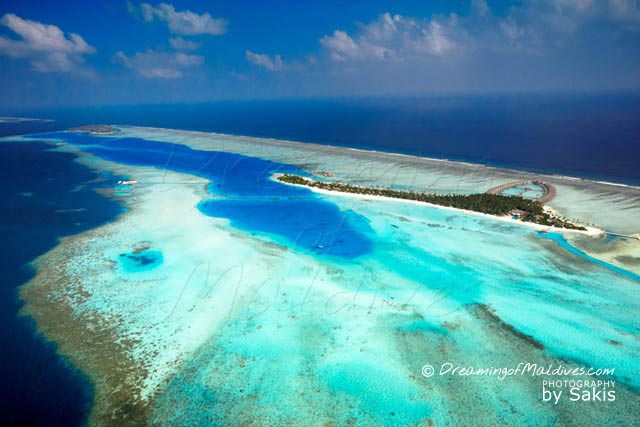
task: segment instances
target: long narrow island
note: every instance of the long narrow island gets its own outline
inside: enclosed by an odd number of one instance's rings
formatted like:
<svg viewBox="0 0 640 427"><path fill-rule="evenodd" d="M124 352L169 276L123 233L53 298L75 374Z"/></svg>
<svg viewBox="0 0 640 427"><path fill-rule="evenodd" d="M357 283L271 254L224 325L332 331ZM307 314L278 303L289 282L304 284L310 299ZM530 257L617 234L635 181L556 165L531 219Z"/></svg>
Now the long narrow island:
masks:
<svg viewBox="0 0 640 427"><path fill-rule="evenodd" d="M89 125L85 125L69 129L67 130L70 132L79 132L88 133L92 135L109 135L117 133L118 129L112 126L108 125L102 125L93 124Z"/></svg>
<svg viewBox="0 0 640 427"><path fill-rule="evenodd" d="M526 199L520 196L509 196L498 194L485 193L465 194L440 194L423 192L396 190L388 188L365 187L346 183L318 181L298 175L285 174L275 177L281 182L294 185L299 185L331 191L364 195L385 197L397 199L417 201L442 206L499 216L512 215L523 221L548 226L569 229L586 231L585 227L571 222L547 211L539 201Z"/></svg>

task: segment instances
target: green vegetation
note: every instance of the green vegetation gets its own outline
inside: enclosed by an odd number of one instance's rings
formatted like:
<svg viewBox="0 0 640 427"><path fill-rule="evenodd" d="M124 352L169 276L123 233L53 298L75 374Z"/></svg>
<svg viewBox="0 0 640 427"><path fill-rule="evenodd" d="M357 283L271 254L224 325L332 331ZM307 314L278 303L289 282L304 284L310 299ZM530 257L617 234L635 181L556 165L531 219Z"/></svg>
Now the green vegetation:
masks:
<svg viewBox="0 0 640 427"><path fill-rule="evenodd" d="M519 196L507 196L496 194L479 193L466 195L460 194L440 194L397 190L381 188L366 187L336 182L315 181L301 176L285 174L277 177L280 182L340 192L387 197L391 198L424 202L442 206L451 207L499 216L517 214L522 221L570 229L585 230L585 228L558 217L553 216L544 211L542 204L534 200L525 199Z"/></svg>
<svg viewBox="0 0 640 427"><path fill-rule="evenodd" d="M72 132L84 132L97 135L105 135L117 133L117 129L111 126L107 125L97 125L86 125L72 128L67 131Z"/></svg>

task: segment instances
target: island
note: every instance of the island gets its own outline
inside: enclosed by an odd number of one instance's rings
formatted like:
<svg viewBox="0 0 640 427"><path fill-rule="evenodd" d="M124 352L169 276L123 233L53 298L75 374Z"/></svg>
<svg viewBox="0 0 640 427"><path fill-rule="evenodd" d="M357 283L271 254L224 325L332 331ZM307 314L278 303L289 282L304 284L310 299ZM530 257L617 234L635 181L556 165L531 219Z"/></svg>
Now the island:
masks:
<svg viewBox="0 0 640 427"><path fill-rule="evenodd" d="M547 226L575 230L587 231L586 227L571 222L557 215L537 200L531 200L518 196L509 196L491 193L457 194L444 194L399 190L384 188L368 187L338 182L317 181L303 176L287 174L275 176L278 181L289 184L305 186L329 191L381 197L422 202L442 206L499 216L511 215L515 219Z"/></svg>
<svg viewBox="0 0 640 427"><path fill-rule="evenodd" d="M86 125L72 128L67 131L72 132L81 132L88 133L94 135L108 135L117 133L118 129L108 125L98 125L92 124L94 125Z"/></svg>

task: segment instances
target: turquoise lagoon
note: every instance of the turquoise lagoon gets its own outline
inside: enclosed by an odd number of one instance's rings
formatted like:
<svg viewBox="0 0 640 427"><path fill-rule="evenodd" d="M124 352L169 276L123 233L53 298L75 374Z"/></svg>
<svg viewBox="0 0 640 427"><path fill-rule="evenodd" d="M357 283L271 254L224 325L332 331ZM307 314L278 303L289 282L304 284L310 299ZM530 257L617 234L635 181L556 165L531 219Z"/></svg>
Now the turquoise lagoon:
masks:
<svg viewBox="0 0 640 427"><path fill-rule="evenodd" d="M500 193L508 196L519 196L524 198L535 199L541 197L544 193L542 187L533 184L529 184L510 188Z"/></svg>
<svg viewBox="0 0 640 427"><path fill-rule="evenodd" d="M67 142L58 149L83 153L80 160L101 170L138 180L129 209L117 221L70 238L37 261L38 275L27 285L25 299L39 325L98 385L90 423L98 425L147 423L153 425L630 425L640 423L640 321L640 282L636 274L585 254L560 235L543 236L521 224L415 204L317 193L272 181L273 173L332 170L339 179L461 192L482 191L514 173L441 162L421 169L414 160L382 155L228 136L124 127L117 138L65 133L41 135L36 138ZM519 363L616 370L603 378L615 382L615 401L571 402L567 395L556 405L542 400L542 380L556 378L516 375L507 377L439 375L442 364L477 368L516 368ZM559 179L560 194L555 207L576 215L589 211L587 218L604 228L612 226L594 208L610 200L603 187ZM628 208L614 226L625 232L640 231L630 215L640 208L638 189L609 189ZM126 369L105 364L98 353L107 350L126 361ZM51 324L60 303L74 313L64 323ZM93 340L95 349L83 347L77 334ZM422 376L425 364L436 368L434 377ZM50 272L55 270L69 279L55 282ZM594 379L585 375L560 379Z"/></svg>

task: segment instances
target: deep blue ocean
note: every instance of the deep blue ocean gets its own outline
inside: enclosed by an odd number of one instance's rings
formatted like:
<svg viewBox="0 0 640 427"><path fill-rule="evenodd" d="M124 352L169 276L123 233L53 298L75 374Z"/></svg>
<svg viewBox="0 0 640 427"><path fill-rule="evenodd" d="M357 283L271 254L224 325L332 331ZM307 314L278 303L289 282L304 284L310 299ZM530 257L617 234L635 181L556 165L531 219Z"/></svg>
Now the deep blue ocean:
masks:
<svg viewBox="0 0 640 427"><path fill-rule="evenodd" d="M114 177L98 175L73 161L74 155L48 152L49 147L43 143L0 143L0 240L2 244L0 251L0 352L2 359L0 366L0 426L71 426L81 424L86 417L91 403L92 388L80 373L55 354L55 346L40 338L31 319L17 316L22 304L18 297L17 287L27 281L34 273L27 263L55 246L59 237L76 234L114 219L123 210L118 203L99 195L95 190L100 185L112 186Z"/></svg>
<svg viewBox="0 0 640 427"><path fill-rule="evenodd" d="M286 101L227 102L214 104L55 109L22 111L0 111L0 115L37 117L54 120L45 122L0 123L0 136L53 131L90 123L130 124L218 132L337 145L460 160L640 185L640 97L618 96L580 97L512 97L465 98ZM17 314L21 305L16 289L33 275L27 263L55 246L59 237L78 233L115 219L123 209L118 203L95 192L98 186L112 187L117 177L100 175L75 163L72 155L51 152L45 143L0 143L0 223L2 282L0 286L0 348L4 360L0 367L0 425L28 425L69 426L82 424L91 403L92 388L79 373L56 355L54 346L36 335L33 323ZM237 201L200 205L204 213L216 216L235 217L240 227L286 235L287 230L273 229L280 215L291 214L284 201L279 211L266 211L256 216L240 216L237 212L248 211ZM141 152L138 159L125 152L98 152L95 146L96 154L131 163L153 164L154 159L149 152ZM347 258L367 250L367 239L363 237L360 245L335 254ZM249 194L253 189L236 180L240 187L223 189L229 196ZM326 247L326 242L310 234L303 246ZM248 165L258 174L275 165L258 163ZM275 186L270 189L276 196L296 190ZM337 213L323 205L322 218L330 218ZM175 164L175 170L193 170L193 164ZM324 233L335 243L337 237ZM261 218L270 218L267 225Z"/></svg>

